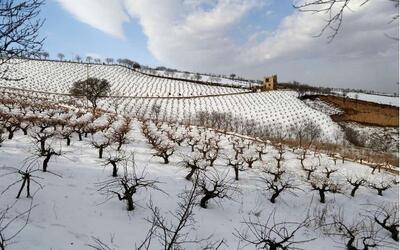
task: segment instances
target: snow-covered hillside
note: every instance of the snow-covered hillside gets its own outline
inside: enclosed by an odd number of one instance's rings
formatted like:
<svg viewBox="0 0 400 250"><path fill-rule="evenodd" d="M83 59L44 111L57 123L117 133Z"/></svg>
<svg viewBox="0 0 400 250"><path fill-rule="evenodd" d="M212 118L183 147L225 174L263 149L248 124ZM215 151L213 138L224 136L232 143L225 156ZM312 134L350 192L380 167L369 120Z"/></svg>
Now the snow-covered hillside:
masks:
<svg viewBox="0 0 400 250"><path fill-rule="evenodd" d="M181 79L202 80L200 81L210 82L222 85L239 87L248 88L252 86L259 85L259 83L252 81L253 82L241 80L222 77L218 77L200 74L191 73L189 72L187 73L178 71L176 72L160 70L156 70L150 69L152 70L142 70L143 72L156 75L163 76L167 76Z"/></svg>
<svg viewBox="0 0 400 250"><path fill-rule="evenodd" d="M348 97L354 99L383 104L394 106L399 106L399 97L393 96L378 95L361 93L353 92L349 92L345 94ZM342 92L341 92L337 92L335 93L342 94Z"/></svg>
<svg viewBox="0 0 400 250"><path fill-rule="evenodd" d="M101 107L110 110L118 110L125 114L132 114L144 116L151 114L154 107L159 107L161 119L183 122L192 122L196 120L200 112L206 112L210 114L214 112L229 114L238 122L240 127L247 128L254 131L273 130L279 129L287 132L310 120L320 127L323 133L323 140L332 141L340 132L340 128L331 119L328 115L309 107L297 98L295 92L285 91L278 91L255 93L241 93L243 90L233 88L210 86L146 76L120 66L98 65L90 65L74 63L45 61L27 61L15 66L14 76L18 77L21 73L25 78L20 81L0 81L0 87L14 87L27 90L37 90L64 94L69 92L69 88L73 82L86 78L88 69L90 76L108 79L112 86L112 97L107 98L101 103Z"/></svg>
<svg viewBox="0 0 400 250"><path fill-rule="evenodd" d="M24 60L14 65L7 75L7 78L16 79L23 79L17 82L0 80L0 86L15 87L30 90L44 91L64 94L69 92L69 89L74 82L91 77L106 79L111 83L112 89L111 95L116 96L145 97L183 97L228 94L245 92L245 90L204 85L181 81L177 81L155 77L148 76L118 65L85 64L81 63L52 61L30 60Z"/></svg>
<svg viewBox="0 0 400 250"><path fill-rule="evenodd" d="M399 107L399 97L388 96L378 95L368 94L360 93L350 92L346 94L348 95L347 96L351 98L361 100L383 104L395 106Z"/></svg>
<svg viewBox="0 0 400 250"><path fill-rule="evenodd" d="M287 244L304 249L343 249L349 238L340 228L329 224L336 220L355 230L355 245L361 247L366 237L369 243L377 243L380 249L389 249L396 246L389 233L375 224L374 229L369 228L368 218L378 206L398 203L398 185L391 184L396 178L384 172L372 175L369 167L348 161L342 162L321 153L315 158L313 152L306 153L305 168L316 168L308 181L307 172L301 169L298 153L278 146L260 144L230 136L221 136L212 131L192 127L192 129L148 122L146 132L142 122L134 121L128 126L132 129L127 135L127 139L118 154L134 157L136 173L144 173L145 180L156 180L158 189L140 189L134 196L135 210L127 212L124 201L119 200L115 193L99 190L106 183L124 176L123 163L119 164L118 177L111 177L112 166L105 166L106 159L118 153L115 143L105 149L104 159L98 159L98 150L93 147L93 141L101 142L107 134L117 130L124 121L122 117L104 115L96 119L89 114L76 118L73 111L62 111L74 116L64 129L87 120L92 126L102 126L111 120L110 129L96 132L79 142L76 134L71 135L72 143L66 147L65 140L58 136L63 133L61 127L45 129L41 132L32 127L28 136L18 131L12 140L6 140L0 148L0 192L0 211L7 205L13 204L21 183L11 186L21 176L12 169L26 169L27 159L37 159L37 164L32 169L41 168L43 157L32 158L34 145L30 133L57 133L46 144L61 152L61 156L53 158L49 164L49 172L34 172L35 183L31 183L32 198L25 198L25 189L15 205L8 211L5 223L31 206L31 201L34 206L29 217L23 215L13 222L6 232L11 234L28 222L23 231L16 236L8 249L12 250L23 249L35 250L52 249L90 249L88 245L98 245L100 241L109 247L104 249L135 249L146 237L154 214L149 207L157 207L158 215L163 217L167 226L170 221L173 229L177 224L177 213L179 197L185 190L190 190L193 184L185 178L190 169L184 166L185 159L196 157L188 143L194 139L200 139L193 150L200 152L205 144L211 141L221 149L213 167L209 166L202 171L207 175L217 173L227 179L233 189L220 199L211 199L206 209L197 205L193 206L193 218L181 233L187 234L187 238L179 238L185 243L181 245L182 249L204 249L206 242L216 242L220 249L256 249L255 245L241 240L241 236L255 243L261 236L278 242L293 232L294 236ZM154 156L157 152L150 144L144 133L172 144L174 151L169 164L164 164L162 159ZM243 152L238 155L244 159L257 158L251 169L245 163L238 173L239 179L235 181L233 168L226 163L234 158L235 150L243 146ZM281 193L274 203L269 202L272 192L265 181L272 181L273 175L284 169L276 184L290 183L293 187ZM326 203L320 203L318 192L312 187L320 183L327 183ZM365 177L365 182L357 191L354 197L350 196L351 186L346 179L354 181ZM162 249L162 242L154 234L150 249ZM370 186L391 185L381 196ZM280 167L275 167L280 153L284 153ZM188 136L177 145L178 135ZM332 171L329 178L323 177ZM115 192L121 191L116 187Z"/></svg>

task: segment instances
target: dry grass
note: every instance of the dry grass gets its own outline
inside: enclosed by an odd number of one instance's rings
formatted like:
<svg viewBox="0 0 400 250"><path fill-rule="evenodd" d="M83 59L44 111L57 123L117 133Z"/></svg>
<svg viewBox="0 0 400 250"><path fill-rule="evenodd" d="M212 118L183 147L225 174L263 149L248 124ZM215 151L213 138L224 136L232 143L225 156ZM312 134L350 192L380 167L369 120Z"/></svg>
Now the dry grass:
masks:
<svg viewBox="0 0 400 250"><path fill-rule="evenodd" d="M388 105L384 105L365 101L357 100L335 96L326 96L322 95L317 97L323 101L332 104L337 107L344 111L344 113L337 115L333 115L332 118L335 121L357 122L362 124L369 125L397 127L399 127L399 108Z"/></svg>

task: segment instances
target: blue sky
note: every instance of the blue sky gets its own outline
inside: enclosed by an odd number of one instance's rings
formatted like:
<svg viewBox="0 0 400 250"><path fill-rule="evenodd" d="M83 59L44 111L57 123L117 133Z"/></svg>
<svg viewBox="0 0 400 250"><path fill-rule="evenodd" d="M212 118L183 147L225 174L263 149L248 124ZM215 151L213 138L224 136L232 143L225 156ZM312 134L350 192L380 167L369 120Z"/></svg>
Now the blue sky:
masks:
<svg viewBox="0 0 400 250"><path fill-rule="evenodd" d="M63 53L68 58L73 58L77 55L84 56L88 54L95 54L103 57L122 58L130 58L146 65L161 65L162 63L155 58L147 48L147 38L143 32L141 27L136 18L132 18L129 22L123 24L125 35L125 39L121 39L101 31L91 26L80 21L64 9L61 3L56 0L48 0L42 10L42 15L46 20L42 31L44 36L46 37L45 50L49 52L51 57L56 58L57 53ZM245 16L239 26L233 27L230 31L235 42L239 44L245 43L248 36L256 31L273 32L284 17L294 12L293 8L290 1L273 1L267 5L271 10L267 11L263 8L254 9Z"/></svg>
<svg viewBox="0 0 400 250"><path fill-rule="evenodd" d="M41 14L46 20L42 30L43 36L46 36L45 45L45 50L49 52L51 57L54 59L59 52L65 54L66 58L73 59L76 55L85 56L89 54L93 54L101 56L104 58L109 57L116 58L130 58L146 64L155 65L160 64L151 54L147 49L146 44L146 38L137 22L134 20L128 23L124 24L126 33L126 39L117 38L81 22L64 9L62 7L60 3L54 0L50 0L46 2Z"/></svg>
<svg viewBox="0 0 400 250"><path fill-rule="evenodd" d="M326 16L299 12L292 8L292 0L83 0L47 0L41 15L47 19L42 31L46 38L45 47L53 59L60 51L70 59L74 58L77 54L83 57L89 55L96 57L128 58L150 66L162 65L183 70L229 74L232 73L252 79L261 79L262 76L276 73L281 81L298 81L316 85L373 89L392 93L398 89L399 69L398 56L399 52L398 41L387 38L386 34L398 37L398 22L389 24L390 18L398 12L390 1L370 1L361 7L362 0L351 0L351 11L346 10L343 29L332 43L327 43L327 33L318 38L313 37L323 28Z"/></svg>

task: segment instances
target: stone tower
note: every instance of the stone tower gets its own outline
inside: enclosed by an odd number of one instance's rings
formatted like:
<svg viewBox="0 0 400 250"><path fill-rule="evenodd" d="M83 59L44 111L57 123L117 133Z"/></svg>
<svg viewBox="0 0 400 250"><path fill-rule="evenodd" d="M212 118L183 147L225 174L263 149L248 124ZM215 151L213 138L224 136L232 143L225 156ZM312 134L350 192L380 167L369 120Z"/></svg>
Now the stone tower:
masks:
<svg viewBox="0 0 400 250"><path fill-rule="evenodd" d="M263 88L264 91L276 90L277 86L277 75L274 75L270 76L264 77L264 81Z"/></svg>

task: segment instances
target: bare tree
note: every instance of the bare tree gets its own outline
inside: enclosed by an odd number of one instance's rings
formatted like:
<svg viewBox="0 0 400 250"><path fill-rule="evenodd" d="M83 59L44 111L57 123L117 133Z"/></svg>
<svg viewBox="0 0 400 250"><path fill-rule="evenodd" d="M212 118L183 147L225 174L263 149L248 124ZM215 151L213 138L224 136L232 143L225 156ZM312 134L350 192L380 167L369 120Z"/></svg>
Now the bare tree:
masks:
<svg viewBox="0 0 400 250"><path fill-rule="evenodd" d="M331 42L341 30L346 9L347 10L351 10L350 5L356 1L352 0L321 0L299 1L298 0L294 2L293 6L297 9L302 12L306 12L317 13L323 14L326 23L322 28L319 34L315 36L322 36L325 32L329 33L328 37L328 41ZM394 3L394 7L398 8L399 4L399 0L388 0ZM398 20L399 14L397 13L393 15L391 22ZM360 3L361 7L367 3L371 0L365 0ZM389 36L390 38L397 39L399 38Z"/></svg>
<svg viewBox="0 0 400 250"><path fill-rule="evenodd" d="M200 138L195 136L189 135L186 143L191 147L191 151L194 152L195 148L199 143L201 141Z"/></svg>
<svg viewBox="0 0 400 250"><path fill-rule="evenodd" d="M294 179L287 176L282 177L277 180L268 175L260 176L260 180L265 184L265 189L269 192L271 193L270 202L274 204L279 195L285 191L287 191L292 194L294 195L296 194L292 191L297 189L300 190L297 186Z"/></svg>
<svg viewBox="0 0 400 250"><path fill-rule="evenodd" d="M347 250L363 250L374 249L379 247L383 247L384 242L385 238L379 235L379 231L376 227L376 224L371 220L365 219L359 220L355 219L350 223L346 222L341 210L338 214L333 216L333 223L327 225L328 228L327 233L330 236L340 236L344 241L345 246Z"/></svg>
<svg viewBox="0 0 400 250"><path fill-rule="evenodd" d="M41 55L43 58L47 60L49 58L50 54L47 52L42 52Z"/></svg>
<svg viewBox="0 0 400 250"><path fill-rule="evenodd" d="M110 247L100 239L95 237L92 237L92 240L95 242L92 244L87 244L87 246L93 249L98 250L116 250Z"/></svg>
<svg viewBox="0 0 400 250"><path fill-rule="evenodd" d="M108 63L106 64L110 64L114 63L114 59L112 58L107 58L104 60Z"/></svg>
<svg viewBox="0 0 400 250"><path fill-rule="evenodd" d="M20 125L20 121L14 116L9 115L10 116L6 116L8 117L4 119L3 125L6 130L7 130L8 134L8 139L11 140L13 139L14 135L15 132L19 129Z"/></svg>
<svg viewBox="0 0 400 250"><path fill-rule="evenodd" d="M307 173L307 177L306 177L308 181L311 179L312 175L318 168L317 164L313 163L312 163L308 166L305 165L301 168Z"/></svg>
<svg viewBox="0 0 400 250"><path fill-rule="evenodd" d="M266 148L266 144L259 144L258 146L257 144L256 151L258 154L258 158L261 162L263 160L262 157L263 155L267 154Z"/></svg>
<svg viewBox="0 0 400 250"><path fill-rule="evenodd" d="M55 133L53 132L43 131L41 132L32 132L30 136L33 140L33 142L37 145L39 145L39 150L40 156L45 156L46 152L46 143L49 139L54 137L55 135Z"/></svg>
<svg viewBox="0 0 400 250"><path fill-rule="evenodd" d="M326 198L326 193L341 193L341 191L340 186L336 183L335 183L330 179L323 177L313 177L309 182L313 191L318 191L320 197L320 201L321 203L325 203Z"/></svg>
<svg viewBox="0 0 400 250"><path fill-rule="evenodd" d="M242 154L241 159L246 163L248 168L252 168L254 163L261 159L261 156L260 151L258 157L257 157L256 153L250 150L248 150Z"/></svg>
<svg viewBox="0 0 400 250"><path fill-rule="evenodd" d="M376 180L378 181L373 181L369 183L369 187L377 191L379 196L383 196L383 192L387 190L392 187L392 185L389 181L381 180L380 181Z"/></svg>
<svg viewBox="0 0 400 250"><path fill-rule="evenodd" d="M117 145L117 151L120 151L123 145L128 143L129 141L128 134L131 130L131 125L132 121L131 118L127 117L124 117L124 119L123 123L120 127L116 128L115 127L111 133L110 138L112 143L116 143Z"/></svg>
<svg viewBox="0 0 400 250"><path fill-rule="evenodd" d="M201 154L194 152L196 153L193 153L187 157L184 158L182 162L183 166L190 169L190 172L185 176L186 180L191 180L193 176L194 175L199 171L205 171L207 166L205 161Z"/></svg>
<svg viewBox="0 0 400 250"><path fill-rule="evenodd" d="M115 154L110 154L104 161L104 166L106 166L111 165L113 168L112 173L112 177L117 177L118 175L118 166L119 164L127 161L127 159L126 155L119 151L117 151L113 153Z"/></svg>
<svg viewBox="0 0 400 250"><path fill-rule="evenodd" d="M133 197L140 189L153 189L161 191L157 186L159 182L155 180L147 179L146 174L144 169L139 175L136 171L135 161L132 155L132 159L130 161L125 161L124 168L124 172L123 176L111 179L98 183L99 191L104 192L105 194L113 196L116 195L120 201L125 201L127 206L127 211L133 211L135 207Z"/></svg>
<svg viewBox="0 0 400 250"><path fill-rule="evenodd" d="M16 203L15 201L14 203L6 207L2 210L0 210L0 250L6 250L8 246L12 243L13 239L19 235L28 223L31 211L37 206L33 206L31 201L29 208L22 212L18 212L18 214L14 216L9 215L11 210ZM15 225L17 221L22 221L22 225L18 226Z"/></svg>
<svg viewBox="0 0 400 250"><path fill-rule="evenodd" d="M92 140L91 145L95 148L99 150L99 156L98 154L99 159L102 159L103 157L103 153L104 149L105 149L111 145L111 141L110 138L106 137L103 140L99 141Z"/></svg>
<svg viewBox="0 0 400 250"><path fill-rule="evenodd" d="M150 202L149 207L152 212L152 217L146 220L151 224L151 226L144 241L140 245L135 248L139 250L144 249L154 249L151 246L153 239L157 239L161 245L159 248L166 250L180 249L184 249L190 245L194 245L203 249L213 249L217 250L223 243L223 241L210 242L212 237L212 235L202 239L199 239L191 234L195 225L193 208L197 205L198 191L198 176L196 173L196 177L193 181L193 185L191 189L179 195L178 209L174 212L169 212L174 216L173 221L169 220L162 215L159 208L153 205L152 201Z"/></svg>
<svg viewBox="0 0 400 250"><path fill-rule="evenodd" d="M58 53L57 56L61 62L62 60L63 62L63 60L65 57L66 56L62 53Z"/></svg>
<svg viewBox="0 0 400 250"><path fill-rule="evenodd" d="M13 80L20 80L8 77L7 73L12 69L12 64L15 64L10 60L16 58L37 57L41 52L44 39L39 39L39 31L45 21L39 18L40 9L44 2L41 0L24 0L20 1L8 0L2 0L0 3L0 64L1 68L0 73L0 79Z"/></svg>
<svg viewBox="0 0 400 250"><path fill-rule="evenodd" d="M241 160L232 159L228 158L228 162L227 165L232 167L234 170L235 176L235 180L238 181L239 179L239 171L245 171L243 161Z"/></svg>
<svg viewBox="0 0 400 250"><path fill-rule="evenodd" d="M258 249L267 249L271 250L284 249L301 249L295 246L314 240L315 239L297 240L295 239L295 235L306 227L310 220L308 217L301 222L276 222L275 216L276 210L273 210L269 216L266 222L261 222L259 218L255 220L249 219L243 222L246 226L246 230L242 232L237 229L234 234L240 241L245 243L246 246L251 245Z"/></svg>
<svg viewBox="0 0 400 250"><path fill-rule="evenodd" d="M284 160L284 158L285 150L283 144L279 143L277 146L278 151L278 155L276 156L274 156L275 161L276 159L277 164L277 168L280 169L282 164Z"/></svg>
<svg viewBox="0 0 400 250"><path fill-rule="evenodd" d="M374 205L375 209L371 211L371 209L368 213L367 217L373 220L380 226L388 232L390 233L392 239L397 242L399 241L399 207L397 202L393 202L391 203L383 204L375 206Z"/></svg>
<svg viewBox="0 0 400 250"><path fill-rule="evenodd" d="M361 177L352 176L352 177L347 176L346 178L348 185L349 183L352 187L352 189L350 194L353 198L354 197L356 192L359 188L360 187L366 184L367 180L365 178Z"/></svg>
<svg viewBox="0 0 400 250"><path fill-rule="evenodd" d="M58 152L50 145L43 150L41 148L37 147L36 148L36 156L39 157L44 157L44 159L42 165L42 171L44 172L48 172L48 164L53 156L61 156L62 154L61 150L58 151Z"/></svg>
<svg viewBox="0 0 400 250"><path fill-rule="evenodd" d="M233 141L232 144L233 149L235 152L235 159L237 160L239 159L239 155L243 154L243 149L244 151L245 146L243 142L244 141L237 140L235 141Z"/></svg>
<svg viewBox="0 0 400 250"><path fill-rule="evenodd" d="M154 148L156 151L157 152L153 155L156 156L163 158L164 162L164 164L168 164L169 162L169 158L175 151L175 145L171 142L167 140L164 140L158 145Z"/></svg>
<svg viewBox="0 0 400 250"><path fill-rule="evenodd" d="M203 196L200 201L200 206L203 208L207 208L208 202L209 200L217 198L220 199L232 199L232 194L239 192L237 187L232 180L227 177L229 173L228 171L225 173L220 174L215 170L206 173L202 173L200 177L199 184L200 192Z"/></svg>
<svg viewBox="0 0 400 250"><path fill-rule="evenodd" d="M85 59L87 63L91 63L91 62L93 59L93 57L89 56L87 56L86 59Z"/></svg>
<svg viewBox="0 0 400 250"><path fill-rule="evenodd" d="M42 189L42 185L35 179L43 179L43 178L33 174L41 169L36 168L34 164L26 164L28 165L24 168L19 169L11 167L4 167L3 169L7 170L10 172L8 173L0 176L2 177L8 175L14 174L18 174L20 177L19 179L13 182L9 185L7 187L5 190L3 190L1 194L5 193L8 190L13 186L19 183L21 183L21 185L16 197L18 199L19 199L25 187L26 189L26 197L29 198L31 197L31 181L36 184Z"/></svg>
<svg viewBox="0 0 400 250"><path fill-rule="evenodd" d="M322 169L322 173L325 174L326 178L330 179L328 178L330 178L332 174L336 173L338 170L339 169L332 167L326 166L325 166L323 171Z"/></svg>
<svg viewBox="0 0 400 250"><path fill-rule="evenodd" d="M69 146L71 145L71 139L72 135L75 131L74 132L73 128L68 128L66 129L61 131L60 134L61 138L66 140L66 145Z"/></svg>
<svg viewBox="0 0 400 250"><path fill-rule="evenodd" d="M292 131L295 135L298 143L298 147L303 149L304 150L308 150L315 141L319 138L321 134L321 130L319 126L317 124L310 120L305 122L300 125L293 128Z"/></svg>

